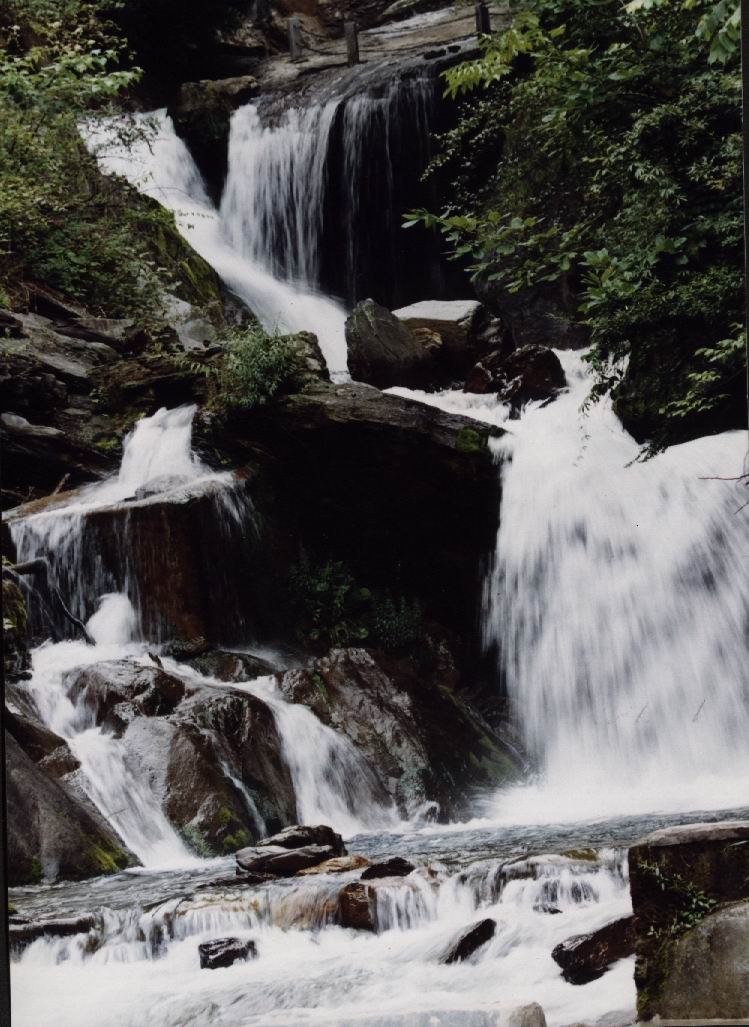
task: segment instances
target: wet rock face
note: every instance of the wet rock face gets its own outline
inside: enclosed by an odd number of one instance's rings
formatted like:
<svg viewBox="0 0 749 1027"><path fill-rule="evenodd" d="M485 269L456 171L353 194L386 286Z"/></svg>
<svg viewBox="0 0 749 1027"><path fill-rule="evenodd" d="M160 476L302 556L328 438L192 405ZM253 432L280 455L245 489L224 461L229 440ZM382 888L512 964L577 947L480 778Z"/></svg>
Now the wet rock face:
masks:
<svg viewBox="0 0 749 1027"><path fill-rule="evenodd" d="M339 894L336 915L336 921L342 927L360 930L375 931L376 926L374 892L372 886L358 882L353 882L342 889Z"/></svg>
<svg viewBox="0 0 749 1027"><path fill-rule="evenodd" d="M507 355L498 350L485 357L473 368L464 387L466 392L481 393L497 393L500 399L509 403L516 412L527 402L550 399L561 389L566 386L566 379L559 359L552 350L542 346L525 346Z"/></svg>
<svg viewBox="0 0 749 1027"><path fill-rule="evenodd" d="M396 385L418 388L429 385L434 376L434 367L441 344L438 337L418 336L392 313L369 298L357 304L346 323L349 369L353 379L384 389Z"/></svg>
<svg viewBox="0 0 749 1027"><path fill-rule="evenodd" d="M55 938L73 936L80 933L86 933L96 928L99 924L96 917L88 913L82 916L62 918L18 924L12 924L9 929L9 938L11 949L17 952L22 950L28 945L42 937Z"/></svg>
<svg viewBox="0 0 749 1027"><path fill-rule="evenodd" d="M6 731L6 784L8 827L8 864L10 885L36 883L43 878L76 880L115 872L137 863L111 829L91 812L61 783L57 781L27 755L12 735Z"/></svg>
<svg viewBox="0 0 749 1027"><path fill-rule="evenodd" d="M613 963L634 953L635 940L634 921L633 917L625 917L606 925L597 931L587 934L575 936L556 946L552 952L552 957L562 969L563 976L569 983L581 985L597 979L602 976Z"/></svg>
<svg viewBox="0 0 749 1027"><path fill-rule="evenodd" d="M207 968L211 969L231 966L236 962L257 958L257 947L253 940L241 941L233 936L200 944L198 948L199 953L200 969Z"/></svg>
<svg viewBox="0 0 749 1027"><path fill-rule="evenodd" d="M310 826L304 825L291 825L280 832L259 842L258 846L273 846L288 849L299 849L306 846L327 846L334 850L333 856L345 856L347 853L342 837L331 828L325 825Z"/></svg>
<svg viewBox="0 0 749 1027"><path fill-rule="evenodd" d="M326 657L310 662L306 669L289 671L278 679L281 692L288 701L306 704L325 723L347 735L377 772L384 791L392 796L403 816L415 816L426 802L436 801L444 818L456 818L470 809L474 789L480 784L498 784L514 775L517 764L498 738L455 695L438 674L433 681L408 660L387 660L384 656L360 649L334 650Z"/></svg>
<svg viewBox="0 0 749 1027"><path fill-rule="evenodd" d="M638 1014L644 1021L658 1014L679 1016L685 1014L666 1014L664 995L676 1002L677 985L668 985L677 950L680 969L676 980L683 981L692 973L694 988L706 996L712 987L720 988L732 971L725 969L730 963L733 939L742 932L743 913L731 914L725 922L726 964L705 957L714 917L728 904L746 899L749 876L749 821L726 821L671 827L653 833L629 849L630 886L635 920L636 942L635 982L638 990ZM722 946L723 927L716 927L715 942ZM699 916L710 913L711 907L716 911L699 923ZM703 933L694 933L703 923L708 925ZM695 1010L693 1015L709 1016ZM719 1016L732 1016L727 1011Z"/></svg>
<svg viewBox="0 0 749 1027"><path fill-rule="evenodd" d="M32 716L26 715L18 709L11 709L6 705L4 715L5 728L15 739L28 756L54 778L60 778L78 768L79 762L73 755L65 741Z"/></svg>
<svg viewBox="0 0 749 1027"><path fill-rule="evenodd" d="M258 83L250 74L230 78L183 83L168 112L172 118L177 134L184 139L208 186L212 199L218 204L228 168L228 149L229 127L232 112L250 101L258 92Z"/></svg>
<svg viewBox="0 0 749 1027"><path fill-rule="evenodd" d="M128 660L101 663L72 671L66 677L64 684L69 696L74 703L83 703L90 711L94 723L101 724L118 735L136 716L164 716L174 711L186 694L185 682L156 667L144 666Z"/></svg>
<svg viewBox="0 0 749 1027"><path fill-rule="evenodd" d="M414 865L404 858L396 856L382 862L371 865L361 874L361 880L366 880L390 877L405 877L415 869Z"/></svg>
<svg viewBox="0 0 749 1027"><path fill-rule="evenodd" d="M449 964L465 961L481 947L493 938L496 930L496 920L488 918L466 927L451 940L439 961L444 964Z"/></svg>
<svg viewBox="0 0 749 1027"><path fill-rule="evenodd" d="M129 724L122 741L150 775L166 816L198 854L207 856L227 853L266 835L269 827L278 827L296 817L295 795L272 713L263 701L245 693L205 691L187 700L169 717L135 719Z"/></svg>
<svg viewBox="0 0 749 1027"><path fill-rule="evenodd" d="M363 856L356 854L342 856L327 860L314 867L307 868L297 872L297 876L309 876L319 874L340 873L344 873L364 868L369 866L369 861Z"/></svg>
<svg viewBox="0 0 749 1027"><path fill-rule="evenodd" d="M501 319L494 316L477 300L426 300L395 310L394 315L414 333L424 332L432 334L436 339L435 357L431 385L446 384L455 379L463 378L478 359L493 351L510 352L511 346L507 331Z"/></svg>

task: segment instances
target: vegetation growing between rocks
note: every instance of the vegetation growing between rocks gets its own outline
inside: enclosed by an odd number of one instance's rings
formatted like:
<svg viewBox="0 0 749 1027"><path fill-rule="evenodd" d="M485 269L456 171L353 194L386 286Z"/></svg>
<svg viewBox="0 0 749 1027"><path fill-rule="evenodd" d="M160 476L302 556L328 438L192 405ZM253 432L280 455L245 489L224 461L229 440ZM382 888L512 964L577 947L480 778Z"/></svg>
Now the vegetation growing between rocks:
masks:
<svg viewBox="0 0 749 1027"><path fill-rule="evenodd" d="M446 72L447 90L452 96L466 95L457 127L442 138L442 150L428 171L454 198L438 215L418 210L408 220L440 229L455 259L467 261L474 277L509 294L532 290L549 290L576 309L576 318L592 342L590 360L597 376L592 398L612 392L618 411L638 437L660 445L743 423L743 334L736 327L742 311L742 212L738 6L735 2L636 0L525 0L508 30L484 40L482 56Z"/></svg>
<svg viewBox="0 0 749 1027"><path fill-rule="evenodd" d="M694 927L717 908L719 903L709 896L692 881L686 880L681 874L668 872L659 863L643 861L640 865L640 870L652 877L673 910L673 917L665 929L658 929L651 926L649 934L654 935L668 934L673 939Z"/></svg>
<svg viewBox="0 0 749 1027"><path fill-rule="evenodd" d="M323 563L314 563L304 553L299 562L291 569L289 577L289 595L300 641L322 651L330 648L364 644L378 647L391 652L403 652L424 638L423 612L418 602L382 589L372 590L357 583L347 565L340 561L328 560Z"/></svg>

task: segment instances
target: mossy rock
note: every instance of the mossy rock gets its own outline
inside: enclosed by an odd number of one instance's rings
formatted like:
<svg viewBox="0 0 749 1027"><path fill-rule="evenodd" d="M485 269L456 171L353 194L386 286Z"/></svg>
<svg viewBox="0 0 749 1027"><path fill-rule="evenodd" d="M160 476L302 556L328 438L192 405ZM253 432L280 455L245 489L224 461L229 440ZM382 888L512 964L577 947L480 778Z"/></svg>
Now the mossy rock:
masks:
<svg viewBox="0 0 749 1027"><path fill-rule="evenodd" d="M463 427L457 433L455 446L458 451L467 454L481 454L487 450L487 435L473 428L467 427Z"/></svg>

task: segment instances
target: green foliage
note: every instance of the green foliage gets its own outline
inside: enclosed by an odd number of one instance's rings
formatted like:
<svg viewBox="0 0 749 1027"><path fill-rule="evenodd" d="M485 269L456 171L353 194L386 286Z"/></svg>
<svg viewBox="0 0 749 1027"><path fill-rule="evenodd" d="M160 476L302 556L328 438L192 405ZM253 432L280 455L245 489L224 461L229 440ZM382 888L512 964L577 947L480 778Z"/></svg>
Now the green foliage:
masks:
<svg viewBox="0 0 749 1027"><path fill-rule="evenodd" d="M652 935L667 935L673 938L677 937L695 926L718 907L719 903L705 893L693 882L687 880L677 873L668 873L660 863L642 861L639 865L639 869L649 875L664 895L666 901L673 909L673 916L665 929L649 928Z"/></svg>
<svg viewBox="0 0 749 1027"><path fill-rule="evenodd" d="M121 142L128 143L149 130L121 116L121 98L139 80L138 70L123 70L124 51L114 26L103 17L108 5L102 0L10 0L0 11L0 162L0 288L5 306L23 298L23 279L38 279L86 305L93 313L113 317L137 315L142 322L159 321L164 317L163 300L164 288L208 299L207 290L190 282L189 248L179 240L172 215L121 180L103 175L80 137L79 126L91 117L119 114Z"/></svg>
<svg viewBox="0 0 749 1027"><path fill-rule="evenodd" d="M390 591L359 586L345 562L331 560L314 565L305 553L291 570L289 578L289 595L300 641L323 651L331 647L345 647L364 643L391 651L401 651L416 644L424 635L423 614L419 604L402 596L393 596Z"/></svg>
<svg viewBox="0 0 749 1027"><path fill-rule="evenodd" d="M221 360L218 367L210 369L208 373L214 378L219 406L228 409L251 409L265 405L280 391L294 387L300 376L300 367L292 341L275 330L269 333L255 320L245 327L239 327L228 330L220 341L223 348Z"/></svg>
<svg viewBox="0 0 749 1027"><path fill-rule="evenodd" d="M190 823L181 828L180 833L188 846L195 854L206 859L216 854L200 830L195 824Z"/></svg>
<svg viewBox="0 0 749 1027"><path fill-rule="evenodd" d="M462 99L458 126L442 138L442 151L427 172L452 200L439 214L415 210L406 225L422 224L442 231L453 258L465 263L473 276L509 294L541 287L577 298L579 323L587 328L592 344L590 358L598 379L593 398L613 389L622 409L645 398L646 379L637 380L638 371L657 364L664 370L652 395L645 431L664 444L735 418L737 346L723 346L742 310L742 235L740 81L733 2L649 0L626 5L614 0L528 0L505 33L484 39L482 57L446 71L447 92Z"/></svg>

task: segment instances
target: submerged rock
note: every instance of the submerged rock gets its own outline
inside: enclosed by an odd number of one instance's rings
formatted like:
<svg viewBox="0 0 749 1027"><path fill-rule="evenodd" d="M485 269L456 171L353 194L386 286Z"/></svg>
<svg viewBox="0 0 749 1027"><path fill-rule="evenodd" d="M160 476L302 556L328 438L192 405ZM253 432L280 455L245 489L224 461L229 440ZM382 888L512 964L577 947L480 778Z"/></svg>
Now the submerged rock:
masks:
<svg viewBox="0 0 749 1027"><path fill-rule="evenodd" d="M229 937L200 944L198 947L200 964L200 968L219 968L231 966L238 961L246 961L257 957L257 948L255 943L252 939L243 941L234 937Z"/></svg>
<svg viewBox="0 0 749 1027"><path fill-rule="evenodd" d="M631 915L615 921L594 932L575 936L568 939L555 947L552 952L552 957L562 969L562 976L570 983L580 985L597 979L603 975L613 963L634 953L635 940L634 919Z"/></svg>
<svg viewBox="0 0 749 1027"><path fill-rule="evenodd" d="M346 856L347 852L341 836L328 826L324 825L311 826L303 825L291 825L275 835L257 842L259 847L268 846L281 847L287 849L299 849L306 846L327 846L334 850L333 856Z"/></svg>
<svg viewBox="0 0 749 1027"><path fill-rule="evenodd" d="M45 937L54 938L73 936L80 933L86 933L100 925L95 915L85 914L81 916L34 921L27 921L21 924L10 923L9 932L9 940L11 949L18 951L40 938Z"/></svg>
<svg viewBox="0 0 749 1027"><path fill-rule="evenodd" d="M369 866L369 861L366 857L356 854L352 854L333 858L317 865L297 872L297 876L307 876L319 874L334 873L344 873L364 868Z"/></svg>
<svg viewBox="0 0 749 1027"><path fill-rule="evenodd" d="M366 880L390 877L405 877L416 869L414 865L404 858L396 856L382 862L373 864L366 869L361 876L361 880Z"/></svg>
<svg viewBox="0 0 749 1027"><path fill-rule="evenodd" d="M465 928L450 941L446 949L439 959L439 963L448 964L465 961L482 946L492 939L496 931L496 921L491 918L486 918Z"/></svg>

